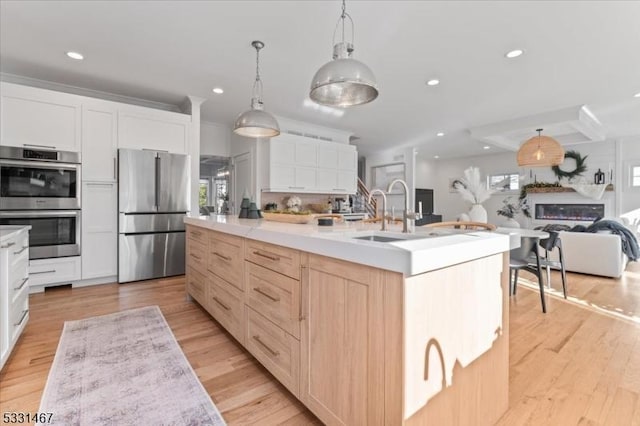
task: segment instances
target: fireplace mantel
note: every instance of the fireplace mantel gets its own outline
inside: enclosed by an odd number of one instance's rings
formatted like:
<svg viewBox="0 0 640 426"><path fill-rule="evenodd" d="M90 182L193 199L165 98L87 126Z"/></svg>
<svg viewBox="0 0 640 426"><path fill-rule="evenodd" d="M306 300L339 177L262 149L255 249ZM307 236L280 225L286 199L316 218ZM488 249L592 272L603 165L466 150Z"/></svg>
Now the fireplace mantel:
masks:
<svg viewBox="0 0 640 426"><path fill-rule="evenodd" d="M577 192L573 188L565 187L533 187L526 189L527 194L534 193L556 193ZM604 191L613 191L614 189L613 184L608 184Z"/></svg>

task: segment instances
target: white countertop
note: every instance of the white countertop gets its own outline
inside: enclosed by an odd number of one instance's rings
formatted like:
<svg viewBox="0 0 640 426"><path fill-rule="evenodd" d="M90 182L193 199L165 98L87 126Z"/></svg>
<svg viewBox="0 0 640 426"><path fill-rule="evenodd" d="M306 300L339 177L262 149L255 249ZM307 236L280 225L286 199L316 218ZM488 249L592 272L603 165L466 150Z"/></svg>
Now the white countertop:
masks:
<svg viewBox="0 0 640 426"><path fill-rule="evenodd" d="M360 222L349 222L332 226L317 226L315 220L310 224L292 224L268 221L261 219L239 219L233 216L214 216L186 217L185 223L235 235L335 258L402 273L407 277L510 250L509 232L504 233L476 231L466 232L450 229L417 228L414 234L401 234L401 225L390 225L388 231L381 233L379 224L364 224ZM354 239L354 237L370 235L404 238L400 241L382 242Z"/></svg>
<svg viewBox="0 0 640 426"><path fill-rule="evenodd" d="M17 234L22 231L31 229L31 225L0 225L0 243L12 238Z"/></svg>

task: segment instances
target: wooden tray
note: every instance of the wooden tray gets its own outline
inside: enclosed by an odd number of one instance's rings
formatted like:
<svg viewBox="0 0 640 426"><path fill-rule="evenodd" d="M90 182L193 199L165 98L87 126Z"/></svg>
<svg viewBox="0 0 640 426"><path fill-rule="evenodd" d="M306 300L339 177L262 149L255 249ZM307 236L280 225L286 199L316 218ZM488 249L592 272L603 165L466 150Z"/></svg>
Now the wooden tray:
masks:
<svg viewBox="0 0 640 426"><path fill-rule="evenodd" d="M271 213L262 211L263 219L270 221L274 221L287 223L300 224L305 224L309 223L316 218L316 214L301 215L282 213Z"/></svg>
<svg viewBox="0 0 640 426"><path fill-rule="evenodd" d="M276 213L262 212L263 218L269 221L274 221L286 223L302 224L306 224L311 222L316 219L322 217L330 217L335 218L337 222L341 222L343 220L343 216L339 214L317 214L299 215L283 213Z"/></svg>

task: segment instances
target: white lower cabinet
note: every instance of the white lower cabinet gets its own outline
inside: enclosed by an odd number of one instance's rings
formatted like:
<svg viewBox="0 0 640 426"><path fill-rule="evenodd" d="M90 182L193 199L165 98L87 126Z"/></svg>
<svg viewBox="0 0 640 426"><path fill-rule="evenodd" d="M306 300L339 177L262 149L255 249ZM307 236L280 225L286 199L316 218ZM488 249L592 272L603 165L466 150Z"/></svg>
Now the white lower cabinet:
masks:
<svg viewBox="0 0 640 426"><path fill-rule="evenodd" d="M29 255L28 244L28 230L26 228L17 232L0 243L0 369L3 367L20 335L26 326L29 319L29 290L28 259Z"/></svg>
<svg viewBox="0 0 640 426"><path fill-rule="evenodd" d="M117 227L117 186L115 182L84 182L83 187L82 233L81 251L82 255L82 280L114 276L117 275L117 244L118 240Z"/></svg>
<svg viewBox="0 0 640 426"><path fill-rule="evenodd" d="M30 288L36 288L51 284L64 284L73 282L81 279L81 256L68 257L30 260L29 265Z"/></svg>

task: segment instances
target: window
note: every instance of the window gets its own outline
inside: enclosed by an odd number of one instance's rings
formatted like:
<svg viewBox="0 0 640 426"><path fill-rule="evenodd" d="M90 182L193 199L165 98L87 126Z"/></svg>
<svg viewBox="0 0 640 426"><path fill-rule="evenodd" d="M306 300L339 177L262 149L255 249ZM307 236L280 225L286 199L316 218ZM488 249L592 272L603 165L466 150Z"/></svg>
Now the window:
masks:
<svg viewBox="0 0 640 426"><path fill-rule="evenodd" d="M201 207L205 206L210 205L209 201L210 197L210 183L208 179L200 179L199 186L199 206Z"/></svg>
<svg viewBox="0 0 640 426"><path fill-rule="evenodd" d="M487 184L489 188L495 191L501 192L510 191L515 191L519 190L519 173L511 173L509 174L505 174L489 175L487 178Z"/></svg>
<svg viewBox="0 0 640 426"><path fill-rule="evenodd" d="M631 169L631 186L634 187L640 187L640 165L636 166L632 166Z"/></svg>

